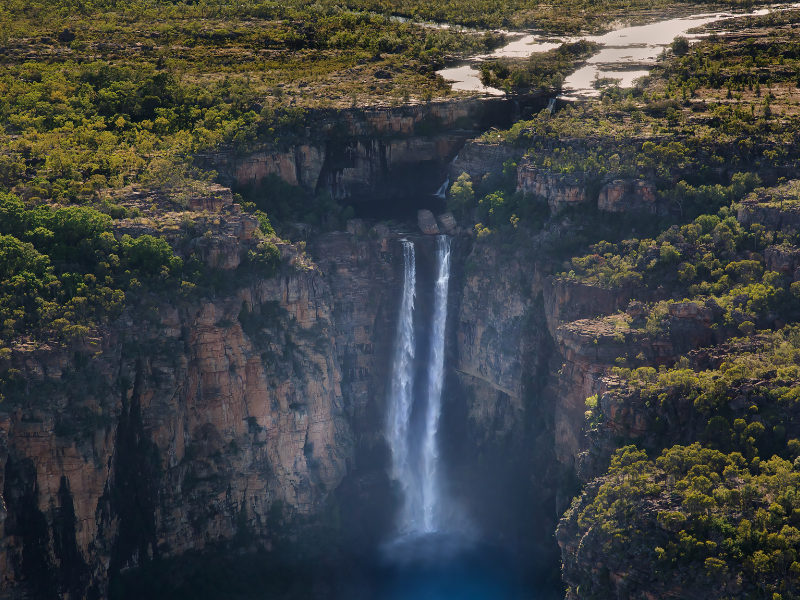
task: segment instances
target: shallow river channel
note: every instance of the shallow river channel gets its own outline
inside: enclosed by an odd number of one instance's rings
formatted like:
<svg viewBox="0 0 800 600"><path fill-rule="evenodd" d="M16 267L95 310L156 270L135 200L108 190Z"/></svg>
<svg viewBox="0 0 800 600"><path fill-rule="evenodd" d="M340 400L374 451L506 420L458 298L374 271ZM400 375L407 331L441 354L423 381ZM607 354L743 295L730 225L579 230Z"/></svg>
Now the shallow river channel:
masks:
<svg viewBox="0 0 800 600"><path fill-rule="evenodd" d="M623 27L607 33L583 38L604 45L599 53L587 60L585 65L567 77L563 87L565 95L580 96L593 96L599 92L591 85L596 78L613 78L619 80L620 87L630 87L635 79L647 75L660 54L678 36L684 36L690 40L700 38L707 34L689 34L690 30L711 22L741 16L728 12L715 12L668 19L644 25ZM474 57L464 64L443 69L438 72L445 80L452 82L453 90L478 91L493 95L504 95L503 91L483 86L479 78L479 66L484 60L504 57L524 58L538 52L544 52L556 48L563 42L575 41L582 38L562 38L556 40L533 34L518 37L505 46L490 54ZM771 10L777 10L798 6L794 4L775 6L761 9L745 14L756 15L766 14Z"/></svg>

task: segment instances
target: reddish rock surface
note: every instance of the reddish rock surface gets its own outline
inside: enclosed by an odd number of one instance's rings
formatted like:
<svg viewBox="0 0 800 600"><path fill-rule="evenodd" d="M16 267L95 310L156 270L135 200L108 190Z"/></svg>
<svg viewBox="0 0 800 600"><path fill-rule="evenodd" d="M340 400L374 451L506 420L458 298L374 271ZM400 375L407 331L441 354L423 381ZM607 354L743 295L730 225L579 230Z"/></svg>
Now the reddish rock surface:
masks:
<svg viewBox="0 0 800 600"><path fill-rule="evenodd" d="M603 211L614 212L641 211L656 214L658 210L656 195L656 187L654 183L648 181L634 180L616 180L603 186L599 192L598 203L598 208Z"/></svg>
<svg viewBox="0 0 800 600"><path fill-rule="evenodd" d="M21 593L21 558L32 538L20 535L23 511L39 513L49 529L41 551L55 563L52 532L68 499L74 507L76 550L87 568L83 586L93 582L102 596L107 592L107 570L113 560L118 568L136 565L138 554L119 554L118 536L141 536L147 549L168 557L234 537L243 526L259 539L270 542L269 509L281 500L284 516L313 514L354 465L357 427L360 445L375 443L381 428L365 421L369 404L380 401L385 372L374 365L373 353L389 353L375 337L376 326L385 340L389 326L379 306L394 314L394 272L385 240L356 243L347 233L321 235L314 244L314 254L323 258L323 270L296 248L292 252L304 269L286 268L281 276L253 282L227 295L177 303L146 294L132 303L117 323L95 333L80 346L17 345L4 360L26 381L27 396L8 398L0 407L0 474L11 475L0 481L0 565L3 575L0 596ZM134 493L143 515L136 518L124 507ZM148 486L124 487L141 476ZM134 527L131 518L144 520Z"/></svg>
<svg viewBox="0 0 800 600"><path fill-rule="evenodd" d="M585 178L581 175L568 175L553 173L547 170L540 169L523 160L518 167L517 174L518 183L517 191L532 195L547 202L552 213L556 213L567 206L587 201Z"/></svg>

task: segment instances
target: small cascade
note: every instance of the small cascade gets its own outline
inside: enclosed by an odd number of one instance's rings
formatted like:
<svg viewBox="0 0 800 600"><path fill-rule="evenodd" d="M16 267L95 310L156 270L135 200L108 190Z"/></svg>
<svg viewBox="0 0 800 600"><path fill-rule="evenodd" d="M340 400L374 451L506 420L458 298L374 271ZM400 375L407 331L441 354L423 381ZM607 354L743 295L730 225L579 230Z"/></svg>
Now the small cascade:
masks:
<svg viewBox="0 0 800 600"><path fill-rule="evenodd" d="M552 114L554 113L556 105L556 98L551 98L548 103L547 110Z"/></svg>
<svg viewBox="0 0 800 600"><path fill-rule="evenodd" d="M450 179L449 176L448 176L445 182L442 184L434 195L435 196L440 198L444 198L446 197L446 193L450 183Z"/></svg>
<svg viewBox="0 0 800 600"><path fill-rule="evenodd" d="M389 409L387 435L392 454L392 477L400 483L406 498L405 502L402 527L409 528L417 520L414 507L421 504L421 492L417 483L419 479L410 461L409 450L409 426L413 402L414 368L413 363L415 351L413 319L416 290L416 269L414 244L409 241L403 241L404 259L404 282L395 352Z"/></svg>
<svg viewBox="0 0 800 600"><path fill-rule="evenodd" d="M426 429L422 447L422 490L424 531L429 532L437 531L439 526L440 496L439 482L437 477L438 457L438 445L437 436L441 411L441 400L444 372L445 330L447 315L448 290L450 271L450 237L441 234L437 239L437 251L438 273L435 290L433 322L431 329L430 357L428 367L428 393L426 415Z"/></svg>

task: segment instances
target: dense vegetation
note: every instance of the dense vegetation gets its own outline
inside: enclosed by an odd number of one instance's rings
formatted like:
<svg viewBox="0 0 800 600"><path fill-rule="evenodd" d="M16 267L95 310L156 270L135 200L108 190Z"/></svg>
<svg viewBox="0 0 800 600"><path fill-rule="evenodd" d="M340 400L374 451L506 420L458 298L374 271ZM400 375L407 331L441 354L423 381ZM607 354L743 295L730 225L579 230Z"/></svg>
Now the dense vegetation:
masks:
<svg viewBox="0 0 800 600"><path fill-rule="evenodd" d="M83 206L52 206L44 203L28 208L16 195L0 193L0 340L5 345L0 360L9 358L11 341L31 341L36 342L81 340L92 331L107 325L119 317L130 300L147 291L163 291L183 299L230 288L232 275L208 266L203 260L203 248L211 234L210 229L194 246L190 243L202 218L196 222L187 220L177 248L180 257L165 239L147 233L133 237L127 234L114 236L112 217L91 208ZM281 261L279 252L272 240L274 235L268 219L262 217L261 225L237 275L241 277L249 269L256 269L262 276L274 273ZM8 384L15 374L5 370L2 380Z"/></svg>
<svg viewBox="0 0 800 600"><path fill-rule="evenodd" d="M696 444L665 449L656 460L649 459L646 453L630 446L620 449L614 457L607 476L582 499L582 504L574 504L567 518L591 533L592 541L607 560L595 582L587 578L575 589L579 597L587 598L603 590L612 570L626 574L619 588L633 594L645 586L651 590L682 588L717 596L721 588L733 594L764 594L772 598L793 598L800 588L800 536L796 490L800 477L792 462L800 451L800 442L793 440L784 451L790 460L774 456L768 460L748 459L739 451L726 453ZM757 424L739 428L737 434L751 441L764 429ZM644 570L636 577L626 577L632 568ZM578 556L589 549L578 546Z"/></svg>
<svg viewBox="0 0 800 600"><path fill-rule="evenodd" d="M800 536L796 533L800 508L793 502L798 473L794 463L800 454L797 383L800 354L800 335L796 327L787 327L776 332L733 341L731 350L717 352L714 368L701 365L699 352L668 370L615 368L620 383L600 402L590 398L587 416L596 425L609 422L603 412L613 406L624 413L627 406L647 415L649 431L632 445L621 448L612 457L607 475L587 489L587 494L574 504L567 520L593 533L617 569L634 554L645 553L635 561L651 561L648 569L656 587L678 585L714 588L724 585L740 590L784 594L787 599L798 592ZM603 587L602 582L585 580L579 593L583 598ZM630 577L630 588L645 585L641 577ZM671 445L688 437L699 440L693 444Z"/></svg>
<svg viewBox="0 0 800 600"><path fill-rule="evenodd" d="M566 516L609 560L599 573L584 573L576 595L608 597L612 570L642 560L647 577L662 586L699 582L710 590L771 594L774 600L800 596L800 502L797 498L800 425L800 337L796 328L784 326L800 319L800 284L793 269L800 265L800 235L787 216L799 211L798 157L800 44L791 25L800 21L799 11L715 25L719 33L692 46L680 38L650 76L623 90L612 81L598 82L600 98L524 119L505 132L488 131L482 141L509 146L518 155L478 182L461 175L448 194L448 207L474 228L475 242L520 249L569 283L625 291L642 301L636 312L612 316L619 355L606 374L616 388L588 401L587 428L617 450ZM624 13L676 7L660 0L603 3L459 0L423 4L412 0L217 4L102 1L92 3L8 1L0 13L0 329L1 391L23 389L16 370L6 369L12 344L77 341L110 325L151 291L179 303L230 290L248 274L270 277L282 266L279 237L297 220L323 230L340 230L352 213L324 193L316 196L275 176L238 188L235 201L259 223L255 236L240 248L242 264L236 272L209 263L215 238L236 214L231 204L214 214L187 210L219 178L204 159L216 152L246 153L258 147L282 148L308 136L307 125L320 115L367 106L395 106L457 96L435 71L451 59L489 51L503 43L505 34L433 27L398 18L436 20L481 27L533 26L554 32L599 30ZM579 41L522 61L485 61L481 81L507 91L558 93L566 74L598 48ZM694 355L657 370L641 350L642 340L669 341L675 301L707 312L710 341L728 345L707 365ZM552 214L543 199L518 192L518 168L523 165L584 182L588 201ZM595 202L603 185L618 179L653 184L657 202L645 213L600 215ZM646 416L652 426L635 436L607 409L610 403ZM243 309L239 319L246 331L257 331L258 319ZM614 588L635 592L642 582L633 577ZM726 29L744 28L748 35L726 36Z"/></svg>
<svg viewBox="0 0 800 600"><path fill-rule="evenodd" d="M152 38L168 37L168 43L192 48L191 60L176 58L166 42L156 49L134 44L144 37L139 27L159 28L158 23L132 15L126 18L118 15L83 26L77 39L69 43L18 38L11 42L22 48L32 47L39 60L30 60L30 54L5 64L0 74L2 139L7 150L0 161L0 183L9 189L19 185L25 200L38 198L83 203L104 187L120 188L134 181L155 188L180 188L193 181L207 181L216 175L194 167L194 155L232 143L240 153L258 143L280 144L303 130L307 109L325 98L324 92L307 85L314 75L287 61L291 57L278 48L256 64L231 67L230 52L243 48L271 46L266 41L247 38L254 35L269 36L269 31L250 23L240 25L247 33L233 32L217 35L205 20L201 31L189 22L168 32L152 31ZM315 56L323 50L309 50L312 69L330 73L353 68L370 78L375 70L398 70L402 77L404 67L387 63L361 68L358 64L382 49L368 41L361 52L352 51L361 44L360 38L332 43L343 57L326 68ZM384 24L377 27L395 27L380 17L319 16L335 31L358 31L359 36L369 36L371 19ZM390 57L396 48L421 43L419 33L442 37L433 43L449 51L448 36L460 41L459 35L408 26L398 33L411 39L392 38L387 48ZM359 89L361 78L348 75L350 82L345 88L339 78L331 82L348 106L358 101L359 94L376 95L366 85ZM466 36L478 46L463 46L464 51L487 49L495 43L493 36ZM398 99L419 91L430 82L426 77L395 92ZM123 50L109 52L103 39L112 33ZM203 53L227 56L220 63ZM423 48L402 51L420 54Z"/></svg>
<svg viewBox="0 0 800 600"><path fill-rule="evenodd" d="M800 339L795 325L800 318L798 211L797 156L798 111L797 45L791 25L800 19L796 10L713 26L719 33L692 46L679 38L659 67L630 90L602 81L599 102L582 102L553 114L546 111L503 132L486 132L484 142L515 147L518 155L492 183L458 180L451 191L451 208L474 207L477 242L547 250L553 273L573 286L600 286L630 300L627 311L562 326L583 336L595 336L596 362L607 364L597 395L587 399L586 427L589 450L581 454L577 470L589 483L562 520L558 535L563 550L564 573L576 598L600 598L678 595L684 590L707 597L768 597L776 600L800 597L800 506L795 501L800 451L799 388ZM515 193L506 177L520 163L583 186L588 198L547 219L525 209L544 205L542 199ZM626 208L624 213L603 214L595 205L602 186L619 179L652 183L655 202ZM493 84L512 85L511 70ZM541 252L530 251L531 260L542 260ZM679 355L699 344L712 346ZM487 79L497 73L487 65Z"/></svg>
<svg viewBox="0 0 800 600"><path fill-rule="evenodd" d="M489 0L450 0L434 3L423 3L412 0L393 0L389 2L379 2L375 0L351 0L347 6L378 12L387 12L417 19L440 21L478 27L534 27L556 32L571 32L594 31L605 28L616 19L634 20L644 11L674 8L680 4L655 0L642 0L635 2L610 1L595 5L575 0L562 0L546 3L527 0L514 0L500 4ZM732 4L746 7L752 6L754 2L736 2Z"/></svg>

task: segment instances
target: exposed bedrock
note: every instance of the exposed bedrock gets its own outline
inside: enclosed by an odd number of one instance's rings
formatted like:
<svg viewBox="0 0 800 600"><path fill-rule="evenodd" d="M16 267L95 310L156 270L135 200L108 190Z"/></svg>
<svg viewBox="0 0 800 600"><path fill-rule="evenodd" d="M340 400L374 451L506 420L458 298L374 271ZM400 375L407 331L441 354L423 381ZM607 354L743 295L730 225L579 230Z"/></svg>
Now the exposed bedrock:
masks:
<svg viewBox="0 0 800 600"><path fill-rule="evenodd" d="M96 332L80 346L64 347L30 344L13 347L9 366L20 371L20 395L6 398L0 413L0 538L1 596L13 597L38 585L43 595L68 588L70 598L86 597L90 587L105 595L109 575L157 555L164 557L199 549L247 531L268 546L276 521L316 512L348 473L353 473L363 456L367 467L382 469L382 396L395 307L397 277L393 236L363 242L346 233L323 234L307 251L320 262L303 261L305 272L294 270L197 303L143 297L111 328Z"/></svg>
<svg viewBox="0 0 800 600"><path fill-rule="evenodd" d="M418 189L415 185L437 186L442 169L456 154L461 146L478 131L494 126L509 126L521 103L527 105L546 103L546 99L532 97L524 99L497 98L467 99L392 108L360 109L356 108L342 111L317 110L307 113L303 130L295 133L293 141L263 145L245 153L234 149L202 157L207 164L218 171L223 182L234 187L259 184L263 178L273 174L293 185L299 185L311 191L329 191L336 198L370 199L368 195L393 196ZM414 169L415 177L407 177Z"/></svg>

